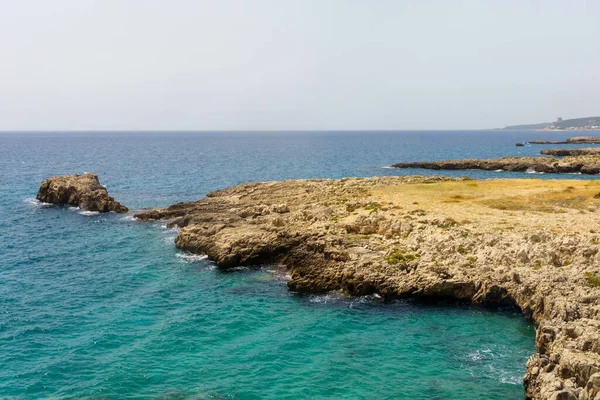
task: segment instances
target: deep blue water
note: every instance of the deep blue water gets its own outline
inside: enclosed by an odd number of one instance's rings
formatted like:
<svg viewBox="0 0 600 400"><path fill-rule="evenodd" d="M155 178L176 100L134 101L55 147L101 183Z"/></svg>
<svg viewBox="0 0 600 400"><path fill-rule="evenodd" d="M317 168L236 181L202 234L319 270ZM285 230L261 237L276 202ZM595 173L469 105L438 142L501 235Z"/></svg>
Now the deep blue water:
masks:
<svg viewBox="0 0 600 400"><path fill-rule="evenodd" d="M427 306L404 302L381 304L368 298L344 299L331 296L302 296L287 292L282 274L274 269L218 271L209 261L180 252L172 245L175 233L156 223L138 223L125 214L86 215L73 208L43 206L34 200L40 182L48 176L95 171L112 195L132 209L168 205L178 201L199 199L209 191L244 182L301 178L420 174L432 175L433 171L384 169L386 165L401 161L536 154L546 146L514 147L515 142L539 138L559 139L569 135L552 133L455 131L449 132L113 133L0 133L0 366L0 395L20 398L193 399L397 398L408 399L522 399L521 379L526 359L534 352L534 328L516 313L491 311L472 306ZM468 175L479 178L524 177L550 178L558 176L474 171L461 171L447 175ZM566 175L560 177L594 179L586 176Z"/></svg>

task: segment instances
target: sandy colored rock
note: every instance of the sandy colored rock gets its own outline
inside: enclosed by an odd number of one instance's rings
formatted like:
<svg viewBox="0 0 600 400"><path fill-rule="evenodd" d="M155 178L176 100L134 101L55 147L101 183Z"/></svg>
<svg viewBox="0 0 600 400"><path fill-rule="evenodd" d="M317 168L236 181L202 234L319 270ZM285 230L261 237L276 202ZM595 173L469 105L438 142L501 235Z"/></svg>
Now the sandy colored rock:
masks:
<svg viewBox="0 0 600 400"><path fill-rule="evenodd" d="M290 271L289 290L303 292L341 291L351 295L376 294L386 300L401 298L428 299L453 299L494 306L515 306L536 325L536 352L528 361L524 383L527 397L537 399L595 398L600 388L600 252L600 200L593 196L600 191L600 181L523 180L485 180L414 177L382 177L366 179L316 180L252 183L210 193L205 199L138 214L139 219L164 219L181 228L175 241L177 247L197 254L206 254L222 268L265 263L280 263Z"/></svg>
<svg viewBox="0 0 600 400"><path fill-rule="evenodd" d="M108 195L106 188L100 185L97 174L87 173L82 175L54 176L43 181L40 187L36 198L42 202L54 204L64 204L78 207L83 210L90 211L108 212L111 211L122 213L128 212L127 207L123 206L112 197Z"/></svg>

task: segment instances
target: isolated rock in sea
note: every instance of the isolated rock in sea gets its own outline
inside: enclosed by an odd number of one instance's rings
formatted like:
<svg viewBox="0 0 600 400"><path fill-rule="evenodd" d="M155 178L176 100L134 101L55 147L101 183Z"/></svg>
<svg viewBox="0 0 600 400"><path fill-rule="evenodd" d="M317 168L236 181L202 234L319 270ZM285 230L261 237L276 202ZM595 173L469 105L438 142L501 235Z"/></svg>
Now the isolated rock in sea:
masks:
<svg viewBox="0 0 600 400"><path fill-rule="evenodd" d="M526 146L525 145L525 143L521 142L517 142L515 145L515 146L520 147Z"/></svg>
<svg viewBox="0 0 600 400"><path fill-rule="evenodd" d="M550 157L506 157L495 159L474 159L412 162L398 163L391 166L393 168L417 168L439 170L487 170L496 171L500 170L509 171L553 173L571 173L594 174L600 173L600 154L596 155L589 155L569 156L561 159L557 159Z"/></svg>
<svg viewBox="0 0 600 400"><path fill-rule="evenodd" d="M428 299L453 299L487 305L515 306L537 326L536 352L528 361L524 382L527 399L593 399L600 395L600 241L600 199L595 198L600 186L592 181L556 180L495 180L481 181L440 177L381 177L365 179L314 180L250 183L210 193L201 200L136 214L140 220L158 219L169 220L168 225L180 227L175 243L177 247L198 254L205 254L222 268L269 263L284 264L290 272L289 289L300 292L341 291L351 295L375 295L386 300L401 298Z"/></svg>
<svg viewBox="0 0 600 400"><path fill-rule="evenodd" d="M123 213L128 212L127 207L123 206L112 197L108 195L106 188L101 185L97 175L92 173L86 173L83 175L54 176L43 181L40 187L36 198L42 202L54 204L62 204L76 206L83 210L90 211L106 212L113 211L119 213Z"/></svg>

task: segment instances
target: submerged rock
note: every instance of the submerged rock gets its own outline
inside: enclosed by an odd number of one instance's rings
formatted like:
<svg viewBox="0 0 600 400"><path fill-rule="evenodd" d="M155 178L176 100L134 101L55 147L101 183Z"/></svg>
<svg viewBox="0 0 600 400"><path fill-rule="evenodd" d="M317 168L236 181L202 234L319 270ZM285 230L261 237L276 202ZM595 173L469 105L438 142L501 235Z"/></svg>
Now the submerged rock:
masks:
<svg viewBox="0 0 600 400"><path fill-rule="evenodd" d="M598 227L600 223L600 200L593 198L598 189L582 181L500 180L480 181L439 177L382 177L365 179L314 180L250 183L210 193L201 200L136 214L139 220L163 219L180 228L175 243L177 247L198 254L205 254L221 268L270 263L284 264L290 271L289 290L301 292L342 291L351 295L375 295L385 300L400 298L431 299L453 299L487 305L516 307L537 326L536 352L528 362L524 382L527 398L544 399L596 398L600 390L600 260Z"/></svg>
<svg viewBox="0 0 600 400"><path fill-rule="evenodd" d="M101 185L96 174L88 173L82 175L72 175L51 177L43 181L40 187L36 198L40 201L53 204L64 204L78 207L83 210L90 211L106 212L113 211L119 213L123 213L128 212L128 208L115 201L113 197L109 196L106 188Z"/></svg>
<svg viewBox="0 0 600 400"><path fill-rule="evenodd" d="M432 161L426 161L399 163L390 166L393 168L417 168L439 170L479 170L532 172L555 173L571 173L594 174L600 173L600 152L596 155L582 155L566 157L562 159L557 159L550 157L506 157L495 159L475 159Z"/></svg>

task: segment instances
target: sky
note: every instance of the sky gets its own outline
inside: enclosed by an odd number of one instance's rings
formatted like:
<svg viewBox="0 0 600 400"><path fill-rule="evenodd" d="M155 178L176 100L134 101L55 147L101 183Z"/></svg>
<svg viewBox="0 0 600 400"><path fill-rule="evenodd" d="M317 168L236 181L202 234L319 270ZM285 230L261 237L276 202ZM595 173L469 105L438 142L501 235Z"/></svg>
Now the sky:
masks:
<svg viewBox="0 0 600 400"><path fill-rule="evenodd" d="M600 0L245 0L0 0L0 130L355 130L474 129L600 115Z"/></svg>

